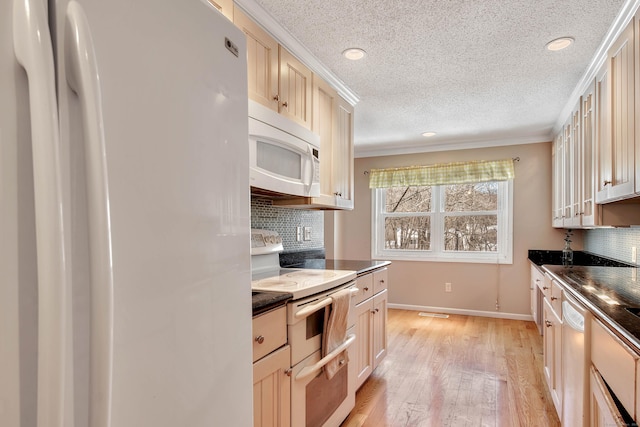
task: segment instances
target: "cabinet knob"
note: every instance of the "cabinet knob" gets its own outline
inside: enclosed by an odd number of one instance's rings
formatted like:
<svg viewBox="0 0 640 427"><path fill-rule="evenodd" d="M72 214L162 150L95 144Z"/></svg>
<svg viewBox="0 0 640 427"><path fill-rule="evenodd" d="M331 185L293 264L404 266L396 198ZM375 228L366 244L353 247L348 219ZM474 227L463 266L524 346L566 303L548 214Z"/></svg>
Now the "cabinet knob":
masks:
<svg viewBox="0 0 640 427"><path fill-rule="evenodd" d="M558 298L553 296L549 298L551 299L549 300L554 301L558 299Z"/></svg>
<svg viewBox="0 0 640 427"><path fill-rule="evenodd" d="M288 370L287 368L284 372L286 376L287 375L289 377L291 377L292 373L292 369L290 367Z"/></svg>
<svg viewBox="0 0 640 427"><path fill-rule="evenodd" d="M366 292L370 290L369 289L368 287L364 287L364 291Z"/></svg>
<svg viewBox="0 0 640 427"><path fill-rule="evenodd" d="M376 312L376 310L371 310L371 312L370 310L371 314L375 314Z"/></svg>
<svg viewBox="0 0 640 427"><path fill-rule="evenodd" d="M377 307L375 310L376 313L380 311L379 310Z"/></svg>
<svg viewBox="0 0 640 427"><path fill-rule="evenodd" d="M542 286L544 287L541 289L546 290L548 290L550 288L546 286Z"/></svg>
<svg viewBox="0 0 640 427"><path fill-rule="evenodd" d="M286 101L282 103L282 105L284 108L288 108L288 102Z"/></svg>
<svg viewBox="0 0 640 427"><path fill-rule="evenodd" d="M263 336L262 335L258 335L260 336L255 337L255 341L259 344L262 344L264 341L265 340Z"/></svg>
<svg viewBox="0 0 640 427"><path fill-rule="evenodd" d="M334 192L334 196L342 197L342 193L340 192Z"/></svg>
<svg viewBox="0 0 640 427"><path fill-rule="evenodd" d="M386 282L382 279L381 278L380 283L384 283Z"/></svg>
<svg viewBox="0 0 640 427"><path fill-rule="evenodd" d="M608 180L606 180L603 182L603 186L610 185L612 184L612 181Z"/></svg>
<svg viewBox="0 0 640 427"><path fill-rule="evenodd" d="M550 321L546 320L545 323L546 327L550 327L554 325L550 322Z"/></svg>
<svg viewBox="0 0 640 427"><path fill-rule="evenodd" d="M273 100L278 101L279 101L280 98L278 94L276 94L273 98Z"/></svg>

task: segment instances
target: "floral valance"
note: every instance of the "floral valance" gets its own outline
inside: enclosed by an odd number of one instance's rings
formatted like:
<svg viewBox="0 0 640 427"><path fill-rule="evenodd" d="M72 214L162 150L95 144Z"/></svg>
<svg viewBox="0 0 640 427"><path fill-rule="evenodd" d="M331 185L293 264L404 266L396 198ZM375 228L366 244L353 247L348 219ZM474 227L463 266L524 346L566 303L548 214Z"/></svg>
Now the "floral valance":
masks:
<svg viewBox="0 0 640 427"><path fill-rule="evenodd" d="M505 160L460 162L422 166L414 166L397 168L373 169L369 172L369 188L383 188L413 186L440 185L509 180L514 178L514 172L513 159L503 159Z"/></svg>

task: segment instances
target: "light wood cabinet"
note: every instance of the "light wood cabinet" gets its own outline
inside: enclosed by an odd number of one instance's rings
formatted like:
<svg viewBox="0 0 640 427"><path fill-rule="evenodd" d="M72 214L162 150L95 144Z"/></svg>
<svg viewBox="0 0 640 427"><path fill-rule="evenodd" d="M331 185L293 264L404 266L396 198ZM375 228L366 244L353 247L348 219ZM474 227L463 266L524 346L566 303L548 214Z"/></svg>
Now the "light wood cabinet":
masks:
<svg viewBox="0 0 640 427"><path fill-rule="evenodd" d="M312 106L312 71L303 64L282 46L258 24L236 7L233 13L233 22L246 34L247 42L248 90L249 98L285 116L311 130Z"/></svg>
<svg viewBox="0 0 640 427"><path fill-rule="evenodd" d="M601 158L599 164L599 190L596 197L598 203L608 202L633 196L635 192L635 83L634 21L633 19L609 49L607 63L607 94L598 104L607 112L603 117L606 121L601 130L598 141Z"/></svg>
<svg viewBox="0 0 640 427"><path fill-rule="evenodd" d="M552 226L562 228L564 224L565 177L564 146L564 131L562 131L554 138L552 149Z"/></svg>
<svg viewBox="0 0 640 427"><path fill-rule="evenodd" d="M586 90L580 99L581 103L580 118L581 116L581 140L579 158L579 162L580 166L578 212L580 220L579 225L584 226L593 226L600 223L599 209L595 203L595 192L594 182L596 174L596 155L595 134L596 130L595 121L595 80Z"/></svg>
<svg viewBox="0 0 640 427"><path fill-rule="evenodd" d="M590 427L622 427L627 425L617 409L615 403L599 373L592 366L590 370Z"/></svg>
<svg viewBox="0 0 640 427"><path fill-rule="evenodd" d="M287 345L254 363L253 368L253 395L254 427L290 427L290 402L291 384L289 375L290 365L290 347Z"/></svg>
<svg viewBox="0 0 640 427"><path fill-rule="evenodd" d="M354 354L356 370L356 389L362 385L387 354L387 303L388 299L387 284L387 267L357 278L357 287L373 285L374 295L356 304L356 322L355 326L356 340L354 348Z"/></svg>
<svg viewBox="0 0 640 427"><path fill-rule="evenodd" d="M234 4L233 0L208 0L210 4L211 4L218 10L226 17L231 21L233 21Z"/></svg>
<svg viewBox="0 0 640 427"><path fill-rule="evenodd" d="M610 332L602 323L595 319L592 319L591 332L591 359L593 365L631 416L635 419L636 392L635 387L634 380L636 376L636 366L638 359L638 355L624 343Z"/></svg>
<svg viewBox="0 0 640 427"><path fill-rule="evenodd" d="M279 50L279 82L278 109L279 113L298 123L308 129L311 129L312 113L312 71L302 63L284 48L280 45Z"/></svg>
<svg viewBox="0 0 640 427"><path fill-rule="evenodd" d="M290 426L290 396L291 384L290 380L291 356L290 347L287 343L286 316L286 307L283 306L254 317L252 321L253 347L253 401L254 427L275 427Z"/></svg>

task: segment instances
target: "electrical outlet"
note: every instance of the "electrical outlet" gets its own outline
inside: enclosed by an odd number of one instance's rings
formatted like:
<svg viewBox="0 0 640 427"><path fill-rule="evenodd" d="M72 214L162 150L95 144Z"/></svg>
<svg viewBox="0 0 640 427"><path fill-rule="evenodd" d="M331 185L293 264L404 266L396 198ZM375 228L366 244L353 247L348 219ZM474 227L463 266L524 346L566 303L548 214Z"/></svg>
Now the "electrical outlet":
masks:
<svg viewBox="0 0 640 427"><path fill-rule="evenodd" d="M297 242L301 242L302 240L302 228L301 226L297 226L296 229L296 240Z"/></svg>
<svg viewBox="0 0 640 427"><path fill-rule="evenodd" d="M637 263L637 249L635 246L630 249L632 249L631 260L632 263Z"/></svg>
<svg viewBox="0 0 640 427"><path fill-rule="evenodd" d="M452 292L452 284L448 282L446 283L445 284L445 292Z"/></svg>
<svg viewBox="0 0 640 427"><path fill-rule="evenodd" d="M304 241L310 241L311 239L311 227L307 226L306 225L303 229L304 233Z"/></svg>

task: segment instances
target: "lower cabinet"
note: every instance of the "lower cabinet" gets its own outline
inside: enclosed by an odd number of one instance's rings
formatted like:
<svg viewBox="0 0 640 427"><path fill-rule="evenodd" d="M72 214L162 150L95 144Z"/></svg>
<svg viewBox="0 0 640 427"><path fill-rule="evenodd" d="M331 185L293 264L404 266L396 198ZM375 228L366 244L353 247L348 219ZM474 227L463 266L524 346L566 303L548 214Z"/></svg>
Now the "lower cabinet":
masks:
<svg viewBox="0 0 640 427"><path fill-rule="evenodd" d="M290 347L287 345L254 363L253 368L253 385L254 427L285 427L290 426L290 395L291 391L290 372Z"/></svg>
<svg viewBox="0 0 640 427"><path fill-rule="evenodd" d="M290 347L287 343L286 318L286 307L283 306L254 317L252 321L253 347L253 399L254 427L289 427L291 423L290 419L291 385L290 379L291 355Z"/></svg>
<svg viewBox="0 0 640 427"><path fill-rule="evenodd" d="M627 425L617 408L616 405L599 372L592 366L590 370L590 427L614 427Z"/></svg>
<svg viewBox="0 0 640 427"><path fill-rule="evenodd" d="M355 362L357 375L356 380L356 390L361 386L386 355L387 351L387 303L388 299L387 282L387 269L385 268L358 278L357 282L362 296L355 306L356 316L355 330L356 340L352 362ZM372 291L376 293L366 298Z"/></svg>

